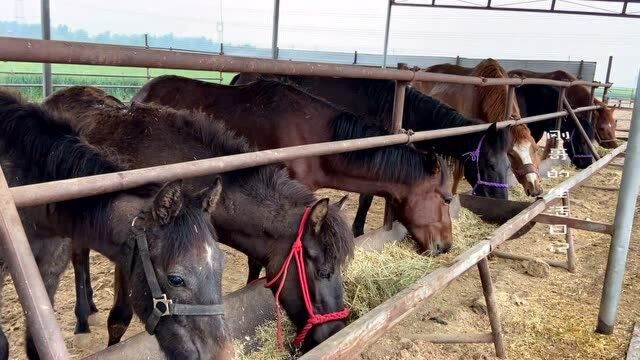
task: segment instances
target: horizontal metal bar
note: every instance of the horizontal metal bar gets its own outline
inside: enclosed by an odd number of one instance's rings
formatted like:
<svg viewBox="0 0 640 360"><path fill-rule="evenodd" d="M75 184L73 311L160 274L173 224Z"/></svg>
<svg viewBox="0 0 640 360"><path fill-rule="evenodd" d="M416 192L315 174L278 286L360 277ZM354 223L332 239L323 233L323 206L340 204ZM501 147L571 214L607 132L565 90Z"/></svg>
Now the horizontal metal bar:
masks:
<svg viewBox="0 0 640 360"><path fill-rule="evenodd" d="M136 75L128 75L124 74L120 75L116 74L107 74L85 73L87 74L79 73L52 73L52 76L61 76L84 77L96 77L117 78L121 78L144 79L153 78L156 76ZM4 71L0 71L0 74L9 75L25 75L42 76L42 72L24 72ZM199 77L193 79L204 80L218 80L223 79L220 77L213 78L211 77Z"/></svg>
<svg viewBox="0 0 640 360"><path fill-rule="evenodd" d="M567 261L561 261L544 259L511 253L502 251L494 250L492 254L500 258L518 261L534 261L538 260L542 261L550 266L562 268L569 270L569 266Z"/></svg>
<svg viewBox="0 0 640 360"><path fill-rule="evenodd" d="M613 232L613 226L610 224L591 221L579 219L571 217L566 217L548 214L539 214L532 220L539 223L549 224L556 225L554 224L566 225L571 228L593 232L596 232L611 235Z"/></svg>
<svg viewBox="0 0 640 360"><path fill-rule="evenodd" d="M394 1L392 4L396 6L419 7L444 8L455 9L480 10L495 10L504 11L523 12L546 13L553 13L573 15L605 16L612 17L635 18L640 18L640 15L630 13L610 12L579 11L573 10L545 9L528 8L506 7L487 6L479 7L481 6L458 5L415 3L400 3Z"/></svg>
<svg viewBox="0 0 640 360"><path fill-rule="evenodd" d="M305 75L379 79L406 81L418 80L468 84L480 86L505 85L545 84L564 88L572 85L599 86L608 87L612 85L594 82L580 81L567 82L544 79L498 78L486 78L440 74L386 68L384 69L351 65L347 65L277 60L218 55L207 55L184 52L148 49L143 47L122 46L48 40L0 37L0 60L53 63L121 66L201 70L212 70L228 72L253 72L286 75Z"/></svg>
<svg viewBox="0 0 640 360"><path fill-rule="evenodd" d="M11 188L17 207L27 207L128 189L152 182L161 182L220 173L307 157L335 154L364 149L409 143L483 131L493 124L477 125L418 132L412 135L399 134L295 146L219 157L112 173L16 187ZM536 121L541 121L555 116L537 116L536 119L511 120L499 122L499 127Z"/></svg>

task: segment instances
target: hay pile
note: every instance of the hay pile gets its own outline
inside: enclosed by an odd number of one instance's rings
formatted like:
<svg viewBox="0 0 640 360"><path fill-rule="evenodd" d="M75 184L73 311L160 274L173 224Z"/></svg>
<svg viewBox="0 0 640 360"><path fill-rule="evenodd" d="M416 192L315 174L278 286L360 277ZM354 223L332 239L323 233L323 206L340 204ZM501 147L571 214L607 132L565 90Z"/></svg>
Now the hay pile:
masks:
<svg viewBox="0 0 640 360"><path fill-rule="evenodd" d="M286 349L290 347L289 343L295 335L295 330L293 324L284 315L283 320L283 334L285 341L285 349L279 349L277 343L277 324L275 320L266 323L260 326L256 330L256 335L259 348L253 352L246 351L246 343L241 341L236 340L234 345L235 351L235 359L242 360L261 360L266 359L281 360L294 358Z"/></svg>

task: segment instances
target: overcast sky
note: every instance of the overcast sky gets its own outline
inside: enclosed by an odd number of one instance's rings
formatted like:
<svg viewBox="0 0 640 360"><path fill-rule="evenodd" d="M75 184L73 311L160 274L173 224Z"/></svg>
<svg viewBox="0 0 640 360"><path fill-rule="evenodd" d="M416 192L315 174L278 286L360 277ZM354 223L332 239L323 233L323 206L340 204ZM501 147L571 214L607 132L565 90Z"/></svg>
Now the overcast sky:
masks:
<svg viewBox="0 0 640 360"><path fill-rule="evenodd" d="M391 53L426 55L528 59L573 60L598 61L596 80L604 80L608 55L614 56L612 79L618 86L634 87L640 65L640 19L550 14L398 7L393 7L389 49ZM52 25L64 24L73 29L84 29L93 34L106 31L117 33L147 33L162 34L172 32L177 35L204 36L219 40L218 23L223 22L223 42L237 44L247 43L262 47L270 47L273 0L222 0L222 13L220 0L109 0L51 0ZM372 52L382 52L385 17L387 0L281 0L279 47L286 48ZM0 0L0 20L15 20L17 15L25 22L39 23L40 0ZM620 5L595 1L581 2L612 10L618 9ZM558 8L574 9L582 6L558 0ZM492 0L493 5L521 2L525 0ZM640 4L629 4L628 12L640 12ZM542 0L526 6L548 6L549 0ZM24 11L17 11L16 6L21 2ZM443 3L457 3L453 0L437 0ZM485 0L468 0L472 2L480 2Z"/></svg>

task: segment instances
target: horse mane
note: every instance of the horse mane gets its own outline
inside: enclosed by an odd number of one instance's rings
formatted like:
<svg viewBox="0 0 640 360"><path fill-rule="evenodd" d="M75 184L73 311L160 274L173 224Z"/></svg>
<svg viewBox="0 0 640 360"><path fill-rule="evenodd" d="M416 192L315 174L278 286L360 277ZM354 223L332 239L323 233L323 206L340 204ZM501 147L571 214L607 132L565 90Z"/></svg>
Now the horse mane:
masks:
<svg viewBox="0 0 640 360"><path fill-rule="evenodd" d="M0 89L0 137L3 168L13 173L7 176L12 186L67 179L115 172L124 170L116 164L107 160L98 150L81 140L68 124L58 116L54 117L37 105L25 102L20 96ZM82 231L103 236L108 235L107 223L113 194L104 194L96 196L72 200L55 204L55 212L70 216L74 231ZM139 195L156 188L156 184L127 191ZM18 178L17 184L14 178Z"/></svg>
<svg viewBox="0 0 640 360"><path fill-rule="evenodd" d="M224 184L231 184L248 197L261 199L262 206L278 211L285 203L292 206L303 207L310 206L317 200L313 192L297 181L290 178L287 170L274 165L267 165L228 172L221 174ZM175 110L156 105L133 103L129 112L135 115L136 111L149 110L160 112L158 118L178 131L186 131L194 136L216 156L229 155L257 151L255 147L250 145L245 138L225 126L223 122L217 121L206 113L182 110ZM350 229L343 220L337 209L330 208L319 238L328 260L334 258L338 265L342 265L353 254L354 244ZM274 86L277 84L265 84L265 86ZM144 116L150 122L152 117ZM265 186L255 186L256 182Z"/></svg>
<svg viewBox="0 0 640 360"><path fill-rule="evenodd" d="M435 175L438 170L445 171L445 169L440 169L441 165L436 156L431 153L426 154L418 151L414 148L406 145L395 145L382 148L373 148L336 155L343 161L351 166L364 167L363 171L370 173L382 181L398 182L408 184L412 184L426 177ZM332 140L337 141L385 135L390 135L387 131L376 125L367 122L363 118L347 112L341 112L331 121Z"/></svg>
<svg viewBox="0 0 640 360"><path fill-rule="evenodd" d="M475 87L480 99L481 109L484 116L484 120L488 122L495 122L504 120L506 112L506 107L509 89L505 84L504 86L485 86ZM473 69L469 75L486 78L508 78L508 74L496 60L489 58L482 61ZM512 113L512 117L519 119L520 117L519 111L515 105L515 113Z"/></svg>

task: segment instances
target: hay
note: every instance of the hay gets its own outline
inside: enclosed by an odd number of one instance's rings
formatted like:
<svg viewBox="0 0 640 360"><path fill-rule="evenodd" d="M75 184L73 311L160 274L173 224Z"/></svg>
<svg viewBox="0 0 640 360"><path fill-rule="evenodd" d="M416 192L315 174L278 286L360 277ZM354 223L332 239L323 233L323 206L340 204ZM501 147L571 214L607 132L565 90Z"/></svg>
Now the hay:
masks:
<svg viewBox="0 0 640 360"><path fill-rule="evenodd" d="M351 311L351 318L355 319L371 310L433 270L437 265L433 259L418 254L412 243L406 240L393 244L387 244L380 252L357 250L354 259L343 272L345 291L345 300Z"/></svg>
<svg viewBox="0 0 640 360"><path fill-rule="evenodd" d="M276 321L270 321L256 328L257 343L260 344L258 349L253 352L246 351L246 343L238 340L234 341L235 359L242 360L260 360L265 359L282 360L295 358L295 356L290 354L286 349L292 347L288 341L291 341L295 335L295 330L293 325L285 316L283 319L283 333L285 341L285 349L279 349L277 345L277 325Z"/></svg>

